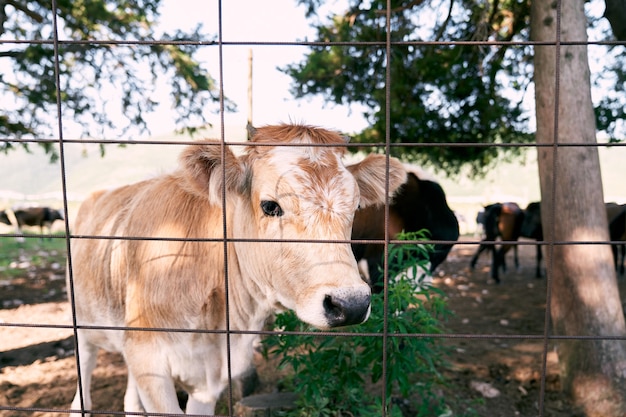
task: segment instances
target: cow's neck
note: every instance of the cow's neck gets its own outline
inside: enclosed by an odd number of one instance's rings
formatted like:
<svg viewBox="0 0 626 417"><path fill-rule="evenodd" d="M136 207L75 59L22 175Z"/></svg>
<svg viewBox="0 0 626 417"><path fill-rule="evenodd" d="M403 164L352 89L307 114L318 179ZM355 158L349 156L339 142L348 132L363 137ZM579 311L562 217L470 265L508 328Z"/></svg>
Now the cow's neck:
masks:
<svg viewBox="0 0 626 417"><path fill-rule="evenodd" d="M257 284L255 279L247 269L241 262L245 262L245 259L239 259L232 245L229 248L229 306L230 328L236 330L250 330L254 331L262 329L265 323L273 314L275 301L267 297L267 295Z"/></svg>

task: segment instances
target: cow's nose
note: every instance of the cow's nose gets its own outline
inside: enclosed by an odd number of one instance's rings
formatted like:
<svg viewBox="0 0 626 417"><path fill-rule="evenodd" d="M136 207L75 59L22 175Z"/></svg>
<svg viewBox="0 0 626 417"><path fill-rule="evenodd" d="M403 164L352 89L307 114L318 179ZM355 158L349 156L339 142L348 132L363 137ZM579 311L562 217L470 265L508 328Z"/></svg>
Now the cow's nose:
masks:
<svg viewBox="0 0 626 417"><path fill-rule="evenodd" d="M330 294L325 296L323 303L324 311L330 327L346 326L361 323L367 319L370 311L370 294L361 294L349 296L342 294Z"/></svg>

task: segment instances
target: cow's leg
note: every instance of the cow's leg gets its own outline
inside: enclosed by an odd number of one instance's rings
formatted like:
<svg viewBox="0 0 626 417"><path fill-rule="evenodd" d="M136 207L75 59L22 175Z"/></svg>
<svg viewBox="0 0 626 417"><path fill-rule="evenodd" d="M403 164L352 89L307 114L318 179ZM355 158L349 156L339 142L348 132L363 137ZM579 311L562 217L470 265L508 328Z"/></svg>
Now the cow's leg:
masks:
<svg viewBox="0 0 626 417"><path fill-rule="evenodd" d="M197 399L192 395L190 395L185 410L186 414L203 415L213 415L215 411L216 401L217 400Z"/></svg>
<svg viewBox="0 0 626 417"><path fill-rule="evenodd" d="M503 272L507 272L506 258L506 254L510 248L510 246L508 245L503 245L497 250L498 258L498 265L501 266Z"/></svg>
<svg viewBox="0 0 626 417"><path fill-rule="evenodd" d="M519 262L518 249L518 245L514 245L513 247L514 255L514 261L516 270L519 270Z"/></svg>
<svg viewBox="0 0 626 417"><path fill-rule="evenodd" d="M220 395L229 384L227 379L220 378L218 374L213 374L213 378L209 377L210 383L201 389L189 393L185 411L186 414L203 415L212 415L214 414L217 401ZM222 371L227 372L224 368Z"/></svg>
<svg viewBox="0 0 626 417"><path fill-rule="evenodd" d="M53 234L52 233L52 227L51 223L46 223L48 224L44 224L41 228L41 238L42 242L44 240L43 237L44 232L49 235ZM49 241L52 241L52 238L50 236L46 239Z"/></svg>
<svg viewBox="0 0 626 417"><path fill-rule="evenodd" d="M625 271L625 267L626 249L626 245L622 244L621 246L620 244L621 250L621 258L620 269L619 271L620 275L624 275Z"/></svg>
<svg viewBox="0 0 626 417"><path fill-rule="evenodd" d="M15 239L18 243L23 243L25 242L25 238L23 236L23 232L20 226L17 226L15 230L15 233L18 235L22 235L20 236L16 236Z"/></svg>
<svg viewBox="0 0 626 417"><path fill-rule="evenodd" d="M478 259L481 253L489 247L491 246L484 243L481 243L478 248L471 261L470 264L471 269L474 269Z"/></svg>
<svg viewBox="0 0 626 417"><path fill-rule="evenodd" d="M79 360L78 364L79 366L80 378L77 384L77 390L71 405L71 410L91 410L92 404L90 389L92 374L97 362L97 355L99 348L88 341L86 336L79 331L78 333L77 352ZM82 405L81 402L81 390L80 384L82 381ZM89 416L89 414L84 415Z"/></svg>
<svg viewBox="0 0 626 417"><path fill-rule="evenodd" d="M164 366L154 366L158 369L145 368L150 370L149 372L141 371L133 376L136 384L136 393L138 393L140 407L145 408L145 412L154 413L183 414L183 412L179 405L174 384L171 378L167 373ZM128 406L135 407L138 405L133 397L128 397L133 399ZM136 410L124 410L130 412ZM134 372L129 370L129 373Z"/></svg>
<svg viewBox="0 0 626 417"><path fill-rule="evenodd" d="M499 267L502 263L504 269L505 268L504 261L504 256L502 252L502 248L498 249L494 244L491 248L492 252L492 261L491 274L492 278L496 283L500 283L499 274Z"/></svg>
<svg viewBox="0 0 626 417"><path fill-rule="evenodd" d="M129 384L133 385L139 397L139 402L148 413L161 413L182 414L183 412L179 405L174 383L168 368L168 361L164 351L159 348L158 341L154 343L142 343L127 339L125 343L125 359L127 363L129 372ZM129 398L129 406L136 407L136 399L130 393ZM130 412L135 410L125 410Z"/></svg>
<svg viewBox="0 0 626 417"><path fill-rule="evenodd" d="M541 278L542 276L541 268L542 254L542 249L541 245L536 245L536 278Z"/></svg>
<svg viewBox="0 0 626 417"><path fill-rule="evenodd" d="M131 372L128 373L127 387L124 398L124 411L128 412L132 412L141 413L145 411L140 399L137 384Z"/></svg>

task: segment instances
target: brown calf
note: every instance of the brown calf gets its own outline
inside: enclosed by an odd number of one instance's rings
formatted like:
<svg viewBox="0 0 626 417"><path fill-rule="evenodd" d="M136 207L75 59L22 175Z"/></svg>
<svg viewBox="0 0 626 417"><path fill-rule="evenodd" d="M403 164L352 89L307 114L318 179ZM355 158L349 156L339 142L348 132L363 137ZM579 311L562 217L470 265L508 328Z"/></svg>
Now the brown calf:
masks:
<svg viewBox="0 0 626 417"><path fill-rule="evenodd" d="M387 175L390 195L405 181L406 173L399 161L391 159L388 174L384 155L372 155L352 166L344 166L341 159L346 140L334 132L308 126L284 125L259 128L241 157L214 141L189 146L180 157L180 168L174 173L110 191L96 193L84 202L76 218L72 246L71 297L75 302L82 387L78 389L71 409L91 409L90 381L99 348L122 352L129 370L124 409L129 412L181 413L174 388L177 383L189 393L186 413L213 415L216 400L230 379L244 372L250 364L255 333L276 310L293 309L303 321L322 329L359 323L369 317L370 287L361 280L349 242L356 207L384 204ZM227 340L226 330L234 330ZM230 345L230 363L226 345Z"/></svg>

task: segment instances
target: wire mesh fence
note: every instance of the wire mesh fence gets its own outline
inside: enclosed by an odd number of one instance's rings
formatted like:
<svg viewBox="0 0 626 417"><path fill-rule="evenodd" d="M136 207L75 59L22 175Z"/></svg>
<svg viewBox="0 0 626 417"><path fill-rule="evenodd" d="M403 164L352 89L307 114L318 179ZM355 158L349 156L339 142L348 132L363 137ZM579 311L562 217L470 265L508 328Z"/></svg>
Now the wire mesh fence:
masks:
<svg viewBox="0 0 626 417"><path fill-rule="evenodd" d="M457 41L411 41L395 40L391 22L391 2L388 3L384 37L376 42L330 42L308 41L287 42L279 40L262 42L251 39L233 42L223 35L221 23L215 40L163 40L141 39L119 41L111 39L78 40L65 38L56 13L52 13L50 39L8 39L6 35L0 41L0 46L36 44L53 49L55 81L56 111L54 115L56 129L47 137L5 137L3 143L24 144L45 144L57 151L59 159L59 188L62 199L64 223L62 234L42 234L43 238L63 241L67 259L69 310L71 321L64 324L12 320L10 315L2 318L1 328L31 332L71 330L71 340L81 339L80 331L126 331L130 333L166 333L170 335L195 335L199 337L212 336L225 338L226 363L222 365L226 370L226 395L222 398L224 415L234 415L236 402L234 368L238 369L240 357L231 355L231 338L248 335L264 337L281 333L280 329L266 327L262 329L231 327L229 312L247 307L243 305L231 305L229 274L236 274L241 265L229 265L229 252L233 250L233 244L244 243L266 247L277 244L299 244L306 247L305 251L316 251L316 247L330 243L338 246L350 244L383 244L386 254L392 245L406 244L391 233L390 200L385 203L384 219L386 239L308 239L304 236L269 239L250 239L233 236L231 219L226 215L222 218L220 233L183 239L179 234L131 235L124 233L76 233L74 227L79 202L74 200L75 188L84 189L78 169L85 165L72 156L84 152L87 146L95 146L89 151L96 154L102 146L124 144L127 148L135 148L135 154L144 159L131 162L139 165L150 158L150 154L168 154L154 165L175 167L177 155L187 146L198 146L197 140L113 139L109 137L82 139L66 136L66 125L72 122L65 112L64 87L69 85L61 76L60 49L76 47L87 48L132 48L139 45L153 47L181 46L192 48L208 48L213 50L218 69L216 74L220 100L218 102L219 111L214 124L219 127L218 142L222 158L226 158L226 145L239 153L244 147L300 149L302 144L287 144L276 141L255 144L243 139L231 140L226 133L225 89L223 82L228 62L225 52L232 47L319 48L366 47L393 59L395 48L467 45L494 48L513 44L522 47L555 46L555 56L559 56L561 48L568 45L604 46L608 45L619 46L624 43L599 41L561 41L558 31L556 40L548 42L522 41L461 40ZM225 261L223 287L225 292L224 309L221 313L225 321L225 327L203 328L176 328L145 325L115 326L84 325L78 317L74 291L73 252L78 241L111 242L115 245L124 242L181 244L181 249L185 245L202 244L215 245ZM453 330L434 333L409 333L388 329L388 316L396 313L388 305L389 300L385 296L385 318L380 332L338 331L282 331L287 336L314 336L321 339L362 337L383 339L379 365L382 380L386 380L391 353L387 350L394 340L407 339L433 339L445 342L462 342L455 347L458 355L470 350L473 344L489 342L494 349L502 351L504 356L515 349L523 349L525 345L517 342L535 342L532 354L539 358L539 372L523 380L533 380L533 393L528 394L529 385L519 384L517 388L522 394L536 397L536 407L532 410L518 411L518 415L551 415L552 410L546 406L546 396L552 383L548 370L559 342L576 341L583 343L601 341L608 343L623 344L626 340L625 334L555 334L552 328L551 316L554 250L564 246L580 246L584 248L623 244L619 239L602 241L581 238L575 241L542 238L537 241L500 240L497 244L510 244L515 251L528 250L537 245L544 250L548 260L544 267L546 273L544 280L520 284L533 291L543 293L540 299L541 331L537 332L537 326L528 326L529 332L522 332L522 327L514 329L506 328L518 313L495 312L503 316L498 322L504 331L494 332L492 327L484 332ZM378 142L342 144L343 148L357 147L362 150L377 151L385 156L387 168L392 154L398 155L394 148L457 148L462 149L491 147L524 149L543 148L556 152L569 148L600 149L618 153L626 149L620 144L604 144L575 142L569 143L534 143L518 142L489 144L478 142L446 142L396 143L392 141L392 91L395 76L388 64L385 70L385 85L381 87L385 94L385 137ZM458 275L475 276L465 270L435 275L436 282L442 289L456 295L472 292L477 308L489 308L482 302L490 296L489 287L482 287L482 293L472 287L469 281L453 282ZM1 412L12 416L36 414L51 415L70 412L71 398L63 398L65 406L40 406L51 402L35 402L27 406L17 406L7 397L6 402L0 403ZM426 239L425 243L435 245L454 245L458 257L462 251L467 256L482 242L479 235L470 233L459 240ZM380 416L392 415L387 400L391 395L386 384L370 386L380 399ZM222 2L217 1L202 12L221 22ZM40 240L40 236L11 231L3 234L3 238L24 238L30 241ZM75 370L82 364L77 358L69 377L73 384L86 377ZM83 392L71 413L84 413L86 399ZM103 177L110 174L108 165L91 158L89 164L98 165ZM507 276L505 272L500 289L491 292L502 297L515 297L515 293L507 295L501 288L507 285ZM125 413L120 409L93 410L92 414L120 415ZM389 275L388 261L386 257L382 267L386 295ZM555 105L555 138L559 137L559 108ZM512 378L486 366L490 377ZM227 169L219 169L222 184L229 182ZM222 207L230 204L227 190L220 196ZM318 143L306 145L312 148L331 148L339 146ZM38 388L43 398L46 394L46 384L55 384L48 380ZM176 301L189 295L186 289L183 294L168 294ZM12 382L6 381L0 385L14 393ZM555 78L557 99L559 96L559 76L557 71ZM384 185L388 192L391 181L387 172ZM25 163L21 175L35 168ZM489 264L479 262L479 268L489 271ZM557 185L559 172L554 170L553 185ZM490 247L496 244L495 239L484 242ZM9 303L3 306L8 310L18 305ZM50 6L54 11L59 5L54 0ZM107 147L108 156L117 152ZM238 222L246 222L250 219L233 219ZM451 262L449 268L462 264ZM80 343L75 356L80 357ZM490 397L482 392L488 403ZM277 115L278 121L286 115ZM454 304L454 298L450 298L450 305ZM116 178L111 184L122 181ZM76 199L83 200L85 196L81 195ZM445 269L448 261L440 266ZM50 272L57 279L59 274ZM486 279L487 271L480 279ZM215 415L223 414L218 409ZM487 358L474 358L478 361Z"/></svg>

